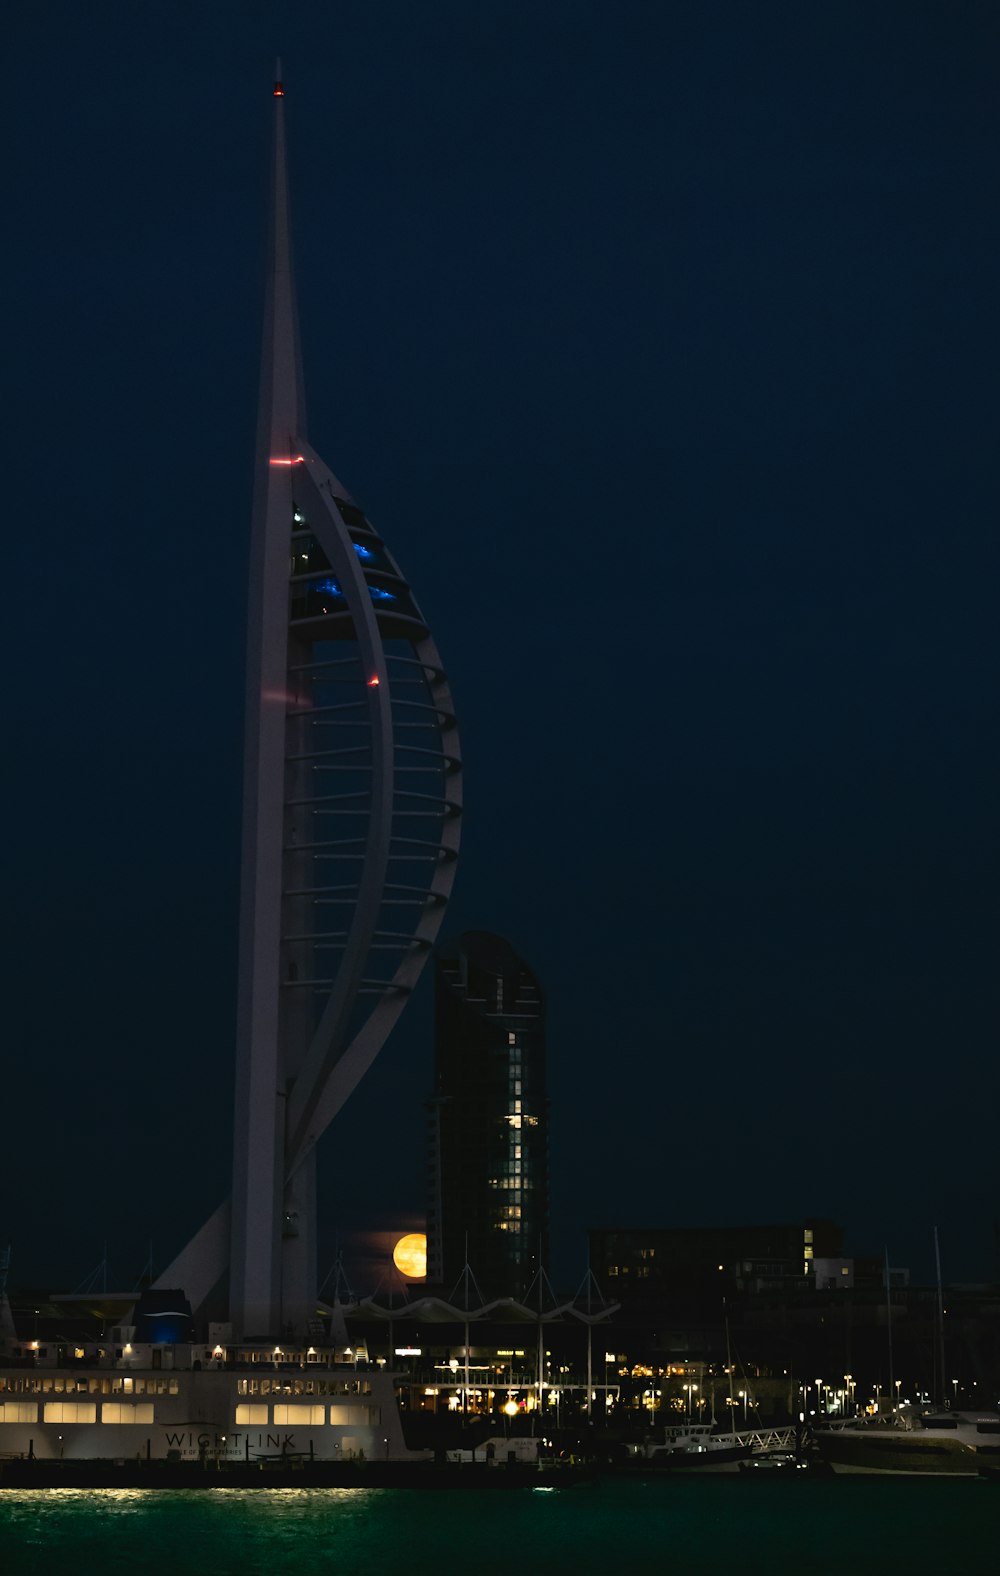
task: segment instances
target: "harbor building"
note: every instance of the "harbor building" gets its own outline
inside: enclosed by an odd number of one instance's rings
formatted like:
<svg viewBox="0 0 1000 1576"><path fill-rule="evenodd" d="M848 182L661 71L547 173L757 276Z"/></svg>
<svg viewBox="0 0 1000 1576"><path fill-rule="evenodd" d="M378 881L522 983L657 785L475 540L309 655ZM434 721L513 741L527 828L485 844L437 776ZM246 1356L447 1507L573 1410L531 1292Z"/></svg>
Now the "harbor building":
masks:
<svg viewBox="0 0 1000 1576"><path fill-rule="evenodd" d="M841 1228L827 1219L813 1218L798 1222L743 1226L592 1229L589 1234L590 1264L598 1278L622 1304L705 1306L713 1310L724 1295L764 1293L813 1283L815 1261L840 1260L843 1234Z"/></svg>
<svg viewBox="0 0 1000 1576"><path fill-rule="evenodd" d="M428 1280L449 1291L469 1264L485 1297L524 1297L539 1269L546 1266L548 1230L548 1111L545 1064L545 1004L538 978L505 939L485 931L469 931L437 953L434 1093L428 1105Z"/></svg>

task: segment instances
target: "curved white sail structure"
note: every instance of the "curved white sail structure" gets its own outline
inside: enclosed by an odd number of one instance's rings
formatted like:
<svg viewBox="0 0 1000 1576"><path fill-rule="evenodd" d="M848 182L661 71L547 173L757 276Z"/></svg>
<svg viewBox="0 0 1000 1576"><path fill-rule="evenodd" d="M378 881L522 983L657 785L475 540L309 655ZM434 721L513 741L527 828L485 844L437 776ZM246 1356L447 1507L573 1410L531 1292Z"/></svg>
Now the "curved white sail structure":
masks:
<svg viewBox="0 0 1000 1576"><path fill-rule="evenodd" d="M229 1266L231 1318L236 1339L283 1339L308 1334L316 1302L315 1145L386 1040L431 950L454 879L461 811L461 762L448 681L414 595L380 534L307 440L291 254L284 138L284 90L280 79L274 86L275 125L272 220L258 429L249 615L237 1064L233 1195L157 1282L185 1288L197 1307Z"/></svg>

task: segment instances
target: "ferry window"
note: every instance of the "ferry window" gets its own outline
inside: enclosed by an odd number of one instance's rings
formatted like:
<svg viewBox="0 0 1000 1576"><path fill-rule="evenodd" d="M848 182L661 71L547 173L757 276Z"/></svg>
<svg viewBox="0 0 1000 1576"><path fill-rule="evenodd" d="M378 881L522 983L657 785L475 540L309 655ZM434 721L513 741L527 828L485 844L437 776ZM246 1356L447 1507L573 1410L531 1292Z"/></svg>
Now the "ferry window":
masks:
<svg viewBox="0 0 1000 1576"><path fill-rule="evenodd" d="M96 1422L96 1404L92 1402L49 1402L44 1404L44 1422L89 1424Z"/></svg>
<svg viewBox="0 0 1000 1576"><path fill-rule="evenodd" d="M153 1406L150 1402L134 1403L109 1403L102 1404L101 1424L152 1424L154 1416Z"/></svg>
<svg viewBox="0 0 1000 1576"><path fill-rule="evenodd" d="M262 1424L268 1424L268 1406L258 1404L243 1404L236 1407L235 1421L237 1425Z"/></svg>
<svg viewBox="0 0 1000 1576"><path fill-rule="evenodd" d="M360 1405L332 1405L330 1409L330 1423L339 1426L347 1426L368 1423L370 1408Z"/></svg>
<svg viewBox="0 0 1000 1576"><path fill-rule="evenodd" d="M8 1401L0 1404L0 1422L21 1423L37 1423L38 1404L34 1402L14 1402Z"/></svg>
<svg viewBox="0 0 1000 1576"><path fill-rule="evenodd" d="M320 1405L292 1404L294 1405L280 1404L274 1406L274 1424L288 1427L321 1425L325 1424L325 1407Z"/></svg>

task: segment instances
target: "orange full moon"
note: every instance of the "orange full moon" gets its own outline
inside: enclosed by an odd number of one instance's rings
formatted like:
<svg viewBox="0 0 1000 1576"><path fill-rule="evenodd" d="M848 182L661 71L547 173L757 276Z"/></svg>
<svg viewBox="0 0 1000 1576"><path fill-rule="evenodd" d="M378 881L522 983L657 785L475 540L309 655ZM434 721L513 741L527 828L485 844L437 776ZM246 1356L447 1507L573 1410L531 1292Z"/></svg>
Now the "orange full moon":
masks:
<svg viewBox="0 0 1000 1576"><path fill-rule="evenodd" d="M393 1262L401 1274L410 1279L420 1279L426 1277L427 1265L426 1261L427 1241L426 1235L422 1233L412 1233L404 1236L398 1240L393 1249Z"/></svg>

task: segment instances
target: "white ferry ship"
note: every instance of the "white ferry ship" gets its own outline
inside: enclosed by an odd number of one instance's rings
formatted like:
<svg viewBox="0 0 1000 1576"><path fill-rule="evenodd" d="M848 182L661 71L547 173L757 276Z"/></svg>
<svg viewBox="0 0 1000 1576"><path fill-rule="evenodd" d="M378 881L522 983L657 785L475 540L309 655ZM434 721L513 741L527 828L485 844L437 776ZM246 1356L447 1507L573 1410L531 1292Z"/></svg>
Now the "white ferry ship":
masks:
<svg viewBox="0 0 1000 1576"><path fill-rule="evenodd" d="M66 1348L35 1341L18 1343L0 1364L0 1457L43 1460L125 1460L261 1462L265 1460L366 1461L414 1461L428 1459L428 1454L406 1449L391 1373L349 1348L283 1348L275 1346L136 1343L129 1327L115 1327L108 1342Z"/></svg>

